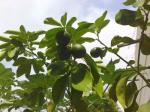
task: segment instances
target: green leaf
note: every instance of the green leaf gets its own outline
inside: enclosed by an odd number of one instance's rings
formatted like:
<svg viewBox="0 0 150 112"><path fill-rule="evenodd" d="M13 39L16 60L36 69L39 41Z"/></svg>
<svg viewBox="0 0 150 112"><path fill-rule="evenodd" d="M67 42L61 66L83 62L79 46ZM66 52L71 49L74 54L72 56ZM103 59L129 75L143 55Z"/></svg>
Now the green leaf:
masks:
<svg viewBox="0 0 150 112"><path fill-rule="evenodd" d="M150 101L148 102L147 103L140 106L138 110L138 112L149 112L150 108Z"/></svg>
<svg viewBox="0 0 150 112"><path fill-rule="evenodd" d="M70 67L67 65L69 64L64 61L55 61L57 62L52 62L52 63L49 68L50 68L51 72L50 73L55 76L59 75L63 75L68 71L68 67Z"/></svg>
<svg viewBox="0 0 150 112"><path fill-rule="evenodd" d="M40 88L38 87L46 88L51 87L58 78L59 77L55 77L51 75L40 74L36 74L34 75L29 75L28 78L29 81L23 84L22 86L33 89L34 88Z"/></svg>
<svg viewBox="0 0 150 112"><path fill-rule="evenodd" d="M146 0L138 0L132 5L135 7L141 7L145 4Z"/></svg>
<svg viewBox="0 0 150 112"><path fill-rule="evenodd" d="M92 75L94 79L94 84L97 84L99 80L100 76L99 71L98 73L98 68L94 60L87 54L86 54L84 58L85 61L90 68L91 70Z"/></svg>
<svg viewBox="0 0 150 112"><path fill-rule="evenodd" d="M92 81L93 79L91 73L87 70L83 80L76 84L74 83L72 83L72 87L77 90L85 92L89 92L92 88Z"/></svg>
<svg viewBox="0 0 150 112"><path fill-rule="evenodd" d="M115 19L118 24L125 25L129 25L133 26L133 23L135 23L136 15L136 11L134 11L126 9L122 9L116 14Z"/></svg>
<svg viewBox="0 0 150 112"><path fill-rule="evenodd" d="M58 104L60 100L62 100L64 96L66 88L66 86L68 82L68 77L66 76L64 76L60 78L54 83L54 85L52 89L52 97L55 104Z"/></svg>
<svg viewBox="0 0 150 112"><path fill-rule="evenodd" d="M24 74L29 75L31 70L31 66L32 60L21 57L13 64L15 65L19 65L19 66L17 70L17 76L19 77L23 75Z"/></svg>
<svg viewBox="0 0 150 112"><path fill-rule="evenodd" d="M103 84L101 79L100 78L98 82L94 87L94 89L99 96L101 97L103 93Z"/></svg>
<svg viewBox="0 0 150 112"><path fill-rule="evenodd" d="M129 37L123 37L116 35L118 36L113 37L113 39L111 41L111 46L113 46L117 45L121 43L132 43L136 41Z"/></svg>
<svg viewBox="0 0 150 112"><path fill-rule="evenodd" d="M13 85L14 81L14 74L11 69L6 69L0 62L0 89L4 88L2 87L6 87L6 88L12 85Z"/></svg>
<svg viewBox="0 0 150 112"><path fill-rule="evenodd" d="M26 35L26 30L24 26L22 25L21 24L20 29L21 33L25 33Z"/></svg>
<svg viewBox="0 0 150 112"><path fill-rule="evenodd" d="M44 24L55 25L56 26L60 26L62 25L53 18L51 16L50 18L46 18L44 21Z"/></svg>
<svg viewBox="0 0 150 112"><path fill-rule="evenodd" d="M134 100L135 96L136 98L137 87L135 83L136 82L131 82L126 86L125 93L125 98L126 106L129 107L133 104Z"/></svg>
<svg viewBox="0 0 150 112"><path fill-rule="evenodd" d="M114 83L109 89L109 95L110 99L115 100L113 101L117 102L116 89L116 83Z"/></svg>
<svg viewBox="0 0 150 112"><path fill-rule="evenodd" d="M46 33L46 38L49 40L53 39L56 35L58 32L64 30L61 28L55 28L48 30Z"/></svg>
<svg viewBox="0 0 150 112"><path fill-rule="evenodd" d="M118 53L119 49L120 48L108 48L107 50L110 52L115 54Z"/></svg>
<svg viewBox="0 0 150 112"><path fill-rule="evenodd" d="M150 20L148 20L147 26L150 26Z"/></svg>
<svg viewBox="0 0 150 112"><path fill-rule="evenodd" d="M137 0L128 0L123 3L123 4L127 6L129 5L133 5L136 1Z"/></svg>
<svg viewBox="0 0 150 112"><path fill-rule="evenodd" d="M61 22L63 26L65 26L67 21L67 13L65 13L61 18Z"/></svg>
<svg viewBox="0 0 150 112"><path fill-rule="evenodd" d="M71 104L73 105L77 112L89 112L87 110L87 106L88 106L84 100L82 98L82 94L84 93L73 88L71 88Z"/></svg>
<svg viewBox="0 0 150 112"><path fill-rule="evenodd" d="M13 66L17 66L21 65L25 62L26 62L27 59L24 57L19 57L13 64Z"/></svg>
<svg viewBox="0 0 150 112"><path fill-rule="evenodd" d="M18 31L12 30L8 30L4 33L9 34L16 35L20 35L20 32Z"/></svg>
<svg viewBox="0 0 150 112"><path fill-rule="evenodd" d="M76 17L72 17L68 22L66 26L69 27L73 25L73 23L78 19Z"/></svg>
<svg viewBox="0 0 150 112"><path fill-rule="evenodd" d="M141 52L145 55L150 55L150 43L149 45L150 41L150 38L146 35L144 33L143 40L141 47Z"/></svg>
<svg viewBox="0 0 150 112"><path fill-rule="evenodd" d="M76 40L80 38L85 34L89 32L94 32L94 24L92 23L85 22L82 22L78 23L79 27L78 27L73 35L73 38L72 39Z"/></svg>
<svg viewBox="0 0 150 112"><path fill-rule="evenodd" d="M125 91L127 82L129 77L127 76L122 78L121 78L117 84L116 89L116 93L118 100L123 107L124 108L126 108L125 95Z"/></svg>
<svg viewBox="0 0 150 112"><path fill-rule="evenodd" d="M9 43L4 43L0 45L0 49L2 49L6 48L11 44Z"/></svg>
<svg viewBox="0 0 150 112"><path fill-rule="evenodd" d="M33 59L32 64L33 64L33 68L35 72L35 73L39 73L40 71L44 72L43 66L44 64L43 60L37 60Z"/></svg>
<svg viewBox="0 0 150 112"><path fill-rule="evenodd" d="M13 58L18 50L20 48L15 48L9 51L8 52L8 56L11 58Z"/></svg>
<svg viewBox="0 0 150 112"><path fill-rule="evenodd" d="M0 61L3 60L6 55L6 50L1 50L0 53Z"/></svg>
<svg viewBox="0 0 150 112"><path fill-rule="evenodd" d="M8 37L0 36L0 41L6 42L10 42L10 39Z"/></svg>
<svg viewBox="0 0 150 112"><path fill-rule="evenodd" d="M107 13L107 11L105 11L102 15L102 16L97 19L96 18L95 24L97 33L98 32L100 32L102 28L104 28L109 22L109 20L105 20Z"/></svg>

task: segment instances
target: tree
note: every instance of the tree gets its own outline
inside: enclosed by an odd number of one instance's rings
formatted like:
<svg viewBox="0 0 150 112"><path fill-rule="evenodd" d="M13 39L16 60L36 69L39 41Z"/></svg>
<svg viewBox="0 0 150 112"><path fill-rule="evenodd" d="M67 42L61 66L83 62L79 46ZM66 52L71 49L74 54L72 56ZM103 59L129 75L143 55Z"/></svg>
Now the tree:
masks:
<svg viewBox="0 0 150 112"><path fill-rule="evenodd" d="M15 72L7 68L1 63L0 66L0 94L1 100L0 105L0 109L7 109L9 112L13 109L21 109L25 112L39 112L43 110L50 112L118 112L116 105L117 100L120 103L126 112L148 112L150 108L150 103L139 106L136 101L139 92L145 87L150 87L150 83L149 79L146 79L142 71L150 68L139 64L141 51L145 55L150 55L150 38L145 33L145 31L150 24L148 17L150 10L150 5L148 5L149 0L127 0L123 5L131 5L137 8L135 10L121 9L116 15L116 23L123 25L129 25L133 27L140 27L142 30L140 40L133 40L132 38L128 37L115 36L111 41L111 47L102 42L99 35L104 27L110 22L107 18L106 20L107 10L98 18L93 22L87 22L85 21L79 22L77 27L73 27L73 25L77 20L75 16L68 20L66 12L61 18L60 22L51 17L45 19L44 23L53 26L52 28L47 31L42 30L33 32L27 31L23 25L21 25L19 31L9 30L5 32L9 37L0 36L0 41L4 42L0 46L0 60L13 61L13 66L17 68ZM138 61L136 65L134 60L126 60L118 54L120 48L132 44L139 44ZM92 49L90 54L86 53L86 48L82 45L86 42L90 43L97 41L104 47L96 47ZM119 58L115 60L111 60L106 66L103 66L103 59L108 51ZM137 76L140 76L145 81L146 85L139 89L136 87ZM117 68L114 66L121 61L125 62L128 66L125 68ZM91 37L85 37L85 33L91 33L97 36L96 40ZM26 77L20 81L19 77Z"/></svg>

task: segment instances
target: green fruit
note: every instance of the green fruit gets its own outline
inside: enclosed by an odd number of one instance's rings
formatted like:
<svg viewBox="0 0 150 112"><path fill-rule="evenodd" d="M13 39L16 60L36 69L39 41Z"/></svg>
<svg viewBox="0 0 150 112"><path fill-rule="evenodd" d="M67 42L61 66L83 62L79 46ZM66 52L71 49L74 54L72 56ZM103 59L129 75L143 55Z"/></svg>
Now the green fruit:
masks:
<svg viewBox="0 0 150 112"><path fill-rule="evenodd" d="M91 56L95 58L99 57L100 56L102 52L101 48L97 47L93 48L90 52Z"/></svg>
<svg viewBox="0 0 150 112"><path fill-rule="evenodd" d="M67 46L58 46L57 49L58 54L59 58L59 59L64 60L69 59L71 55L71 52L69 47Z"/></svg>
<svg viewBox="0 0 150 112"><path fill-rule="evenodd" d="M56 36L56 43L57 41L58 45L63 46L69 45L68 44L70 41L70 37L69 33L64 31L61 31L57 33Z"/></svg>
<svg viewBox="0 0 150 112"><path fill-rule="evenodd" d="M12 39L11 42L14 46L19 47L23 47L23 43L20 41L16 39Z"/></svg>
<svg viewBox="0 0 150 112"><path fill-rule="evenodd" d="M74 44L76 45L72 45L71 52L75 59L76 58L81 58L85 56L86 52L86 50L84 46L80 44Z"/></svg>

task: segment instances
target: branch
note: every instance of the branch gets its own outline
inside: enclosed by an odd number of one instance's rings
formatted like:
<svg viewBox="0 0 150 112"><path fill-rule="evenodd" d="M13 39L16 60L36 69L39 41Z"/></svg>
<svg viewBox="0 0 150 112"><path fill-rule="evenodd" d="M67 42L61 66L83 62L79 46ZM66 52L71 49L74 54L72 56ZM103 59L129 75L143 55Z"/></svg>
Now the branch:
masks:
<svg viewBox="0 0 150 112"><path fill-rule="evenodd" d="M141 52L140 54L142 43L143 43L144 33L146 29L146 26L148 21L149 11L148 13L144 12L146 17L143 27L141 34L140 43L139 43L138 56L137 62L138 70L139 73L140 69L140 56Z"/></svg>
<svg viewBox="0 0 150 112"><path fill-rule="evenodd" d="M131 65L127 62L129 61L127 61L122 57L118 54L114 52L114 54L118 57L128 65L137 73L138 73L138 74L146 83L146 84L150 86L150 84L144 76L137 70ZM97 35L98 39L95 39L106 48L108 49L108 46L103 43L99 38L100 38L98 34Z"/></svg>
<svg viewBox="0 0 150 112"><path fill-rule="evenodd" d="M117 45L118 48L126 47L127 46L138 43L139 41L140 43L140 39L137 39L139 40L135 40L134 42L129 43L125 43Z"/></svg>

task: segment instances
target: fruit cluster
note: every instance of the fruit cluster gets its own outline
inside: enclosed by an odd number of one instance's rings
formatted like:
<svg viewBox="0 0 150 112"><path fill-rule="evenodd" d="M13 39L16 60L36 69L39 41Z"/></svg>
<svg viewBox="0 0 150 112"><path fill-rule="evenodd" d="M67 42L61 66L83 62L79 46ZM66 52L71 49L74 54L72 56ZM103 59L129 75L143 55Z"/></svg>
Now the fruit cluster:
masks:
<svg viewBox="0 0 150 112"><path fill-rule="evenodd" d="M57 50L59 58L63 60L68 59L72 56L71 55L76 59L76 58L80 58L84 57L85 53L86 55L86 50L84 46L80 44L70 44L71 38L70 34L66 31L61 31L56 34Z"/></svg>

